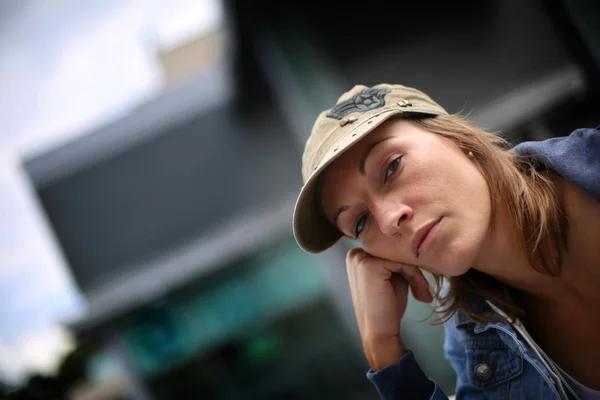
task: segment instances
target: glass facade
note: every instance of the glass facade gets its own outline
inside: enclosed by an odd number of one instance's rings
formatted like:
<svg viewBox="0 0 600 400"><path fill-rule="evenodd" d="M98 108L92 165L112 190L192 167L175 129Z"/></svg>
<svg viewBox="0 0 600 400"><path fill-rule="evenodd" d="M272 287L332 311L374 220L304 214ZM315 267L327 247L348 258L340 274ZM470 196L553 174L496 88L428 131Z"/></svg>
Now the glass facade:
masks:
<svg viewBox="0 0 600 400"><path fill-rule="evenodd" d="M119 334L123 348L135 371L144 381L155 399L187 398L194 394L204 399L262 399L375 398L375 392L365 377L366 362L334 307L327 284L324 266L319 264L319 258L303 253L291 238L259 252L254 256L222 269L217 273L136 313L123 326Z"/></svg>

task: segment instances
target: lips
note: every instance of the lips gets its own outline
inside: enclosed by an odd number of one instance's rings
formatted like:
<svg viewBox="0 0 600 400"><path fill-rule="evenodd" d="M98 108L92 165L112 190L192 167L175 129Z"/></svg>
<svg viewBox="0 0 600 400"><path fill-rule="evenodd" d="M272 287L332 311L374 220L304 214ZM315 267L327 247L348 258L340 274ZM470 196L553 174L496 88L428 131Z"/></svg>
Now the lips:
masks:
<svg viewBox="0 0 600 400"><path fill-rule="evenodd" d="M423 226L416 231L410 243L410 247L412 252L418 258L421 252L425 252L430 245L432 240L435 233L434 229L436 230L442 218L438 219L440 220L435 220L428 223Z"/></svg>

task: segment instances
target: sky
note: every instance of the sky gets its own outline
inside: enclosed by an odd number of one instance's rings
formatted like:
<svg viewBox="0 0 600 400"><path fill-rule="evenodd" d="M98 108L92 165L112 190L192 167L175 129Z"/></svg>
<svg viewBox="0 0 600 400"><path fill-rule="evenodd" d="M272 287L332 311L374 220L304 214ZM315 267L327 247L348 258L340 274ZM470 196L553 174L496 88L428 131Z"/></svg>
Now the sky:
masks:
<svg viewBox="0 0 600 400"><path fill-rule="evenodd" d="M72 338L59 324L85 314L85 300L77 289L28 178L22 167L22 162L92 130L96 126L121 117L138 105L158 95L163 87L162 73L155 57L157 50L172 47L190 37L212 29L222 22L222 10L219 0L55 0L48 2L29 0L3 0L0 6L0 143L0 302L0 379L19 381L29 371L51 372L62 354L73 346Z"/></svg>

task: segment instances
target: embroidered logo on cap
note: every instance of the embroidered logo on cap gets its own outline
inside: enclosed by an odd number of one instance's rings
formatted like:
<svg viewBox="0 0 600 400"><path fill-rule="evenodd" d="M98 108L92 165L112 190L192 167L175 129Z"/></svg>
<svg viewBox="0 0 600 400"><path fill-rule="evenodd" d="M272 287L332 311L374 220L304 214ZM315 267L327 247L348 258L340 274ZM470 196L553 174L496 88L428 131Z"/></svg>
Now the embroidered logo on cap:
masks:
<svg viewBox="0 0 600 400"><path fill-rule="evenodd" d="M327 115L327 117L338 119L342 119L346 115L352 112L364 112L385 106L385 95L391 91L387 89L375 88L368 88L355 95L351 98L340 103L333 107Z"/></svg>

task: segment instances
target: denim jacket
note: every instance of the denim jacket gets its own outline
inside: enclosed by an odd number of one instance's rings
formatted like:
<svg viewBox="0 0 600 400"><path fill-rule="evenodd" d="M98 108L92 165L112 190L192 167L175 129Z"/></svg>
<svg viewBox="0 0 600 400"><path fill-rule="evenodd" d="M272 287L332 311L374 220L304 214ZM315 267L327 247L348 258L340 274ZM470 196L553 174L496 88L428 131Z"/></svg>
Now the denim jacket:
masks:
<svg viewBox="0 0 600 400"><path fill-rule="evenodd" d="M446 323L445 332L444 353L457 373L457 398L482 399L561 399L551 372L541 358L508 322L474 323L468 320L458 312L453 319Z"/></svg>
<svg viewBox="0 0 600 400"><path fill-rule="evenodd" d="M560 399L559 385L553 377L548 365L512 323L504 322L474 323L458 312L445 323L444 354L457 374L456 399ZM513 149L520 154L532 155L562 176L600 201L600 131L596 129L578 129L567 137L554 138L539 142L525 142ZM383 399L447 399L438 385L424 374L410 350L406 355L395 363L376 372L369 371L367 375ZM475 305L484 312L495 312L482 298Z"/></svg>
<svg viewBox="0 0 600 400"><path fill-rule="evenodd" d="M556 383L544 362L519 334L511 324L505 321L482 323L475 323L458 312L443 325L445 330L444 355L457 373L456 399L561 399ZM375 385L382 399L429 399L436 400L448 399L438 385L425 376L410 350L402 359L390 366L376 372L368 371L368 377Z"/></svg>

